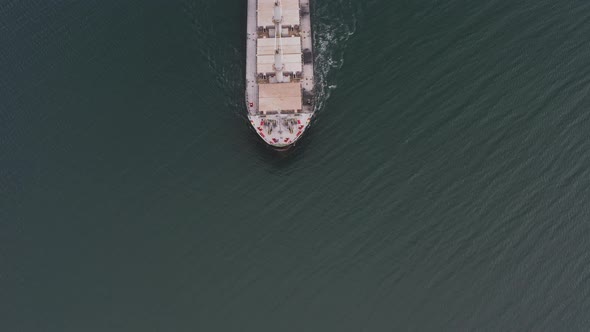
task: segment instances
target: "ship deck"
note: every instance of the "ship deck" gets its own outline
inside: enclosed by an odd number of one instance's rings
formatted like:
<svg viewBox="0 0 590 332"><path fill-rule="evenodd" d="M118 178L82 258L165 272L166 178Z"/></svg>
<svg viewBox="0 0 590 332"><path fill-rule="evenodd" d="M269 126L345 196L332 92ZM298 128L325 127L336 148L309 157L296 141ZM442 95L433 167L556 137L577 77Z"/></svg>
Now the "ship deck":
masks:
<svg viewBox="0 0 590 332"><path fill-rule="evenodd" d="M280 0L281 15L280 20L276 20L275 0L248 0L247 34L246 87L246 104L250 121L260 137L270 145L278 147L288 146L297 141L308 126L313 115L313 99L314 83L313 58L312 51L313 47L309 0ZM280 48L281 69L277 70L275 53Z"/></svg>

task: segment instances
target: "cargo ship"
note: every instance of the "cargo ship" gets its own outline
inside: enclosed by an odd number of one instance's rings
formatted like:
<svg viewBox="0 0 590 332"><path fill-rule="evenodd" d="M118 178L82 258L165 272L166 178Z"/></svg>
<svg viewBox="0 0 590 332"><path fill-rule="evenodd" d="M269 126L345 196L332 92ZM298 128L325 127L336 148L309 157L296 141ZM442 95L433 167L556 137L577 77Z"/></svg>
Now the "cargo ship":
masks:
<svg viewBox="0 0 590 332"><path fill-rule="evenodd" d="M246 105L250 122L259 137L270 146L279 149L287 149L300 139L310 124L314 111L314 64L310 7L310 0L248 0L247 25L246 93Z"/></svg>

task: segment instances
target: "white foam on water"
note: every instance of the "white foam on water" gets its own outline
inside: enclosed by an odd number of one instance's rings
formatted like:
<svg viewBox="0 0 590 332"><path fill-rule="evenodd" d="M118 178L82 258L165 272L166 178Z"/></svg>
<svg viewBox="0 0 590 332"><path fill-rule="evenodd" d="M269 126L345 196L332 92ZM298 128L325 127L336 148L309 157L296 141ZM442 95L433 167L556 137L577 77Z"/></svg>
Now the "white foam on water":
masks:
<svg viewBox="0 0 590 332"><path fill-rule="evenodd" d="M316 85L315 110L318 111L322 109L329 98L331 91L337 88L334 75L344 65L344 55L349 38L355 33L356 27L356 18L357 6L353 0L338 0L329 2L315 2L312 8L312 19L314 43L314 55L315 75Z"/></svg>

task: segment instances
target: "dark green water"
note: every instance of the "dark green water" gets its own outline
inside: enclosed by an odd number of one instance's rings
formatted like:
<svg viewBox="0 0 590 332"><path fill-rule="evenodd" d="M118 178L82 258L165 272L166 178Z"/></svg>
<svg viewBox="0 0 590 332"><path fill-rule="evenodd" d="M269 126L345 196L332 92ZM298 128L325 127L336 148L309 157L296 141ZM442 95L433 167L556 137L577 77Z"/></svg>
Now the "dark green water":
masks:
<svg viewBox="0 0 590 332"><path fill-rule="evenodd" d="M291 153L281 156L266 148L249 128L244 107L245 1L134 0L40 1L1 0L0 5L0 331L289 331L589 330L590 326L590 2L583 0L468 1L316 0L314 24L321 101L314 125Z"/></svg>

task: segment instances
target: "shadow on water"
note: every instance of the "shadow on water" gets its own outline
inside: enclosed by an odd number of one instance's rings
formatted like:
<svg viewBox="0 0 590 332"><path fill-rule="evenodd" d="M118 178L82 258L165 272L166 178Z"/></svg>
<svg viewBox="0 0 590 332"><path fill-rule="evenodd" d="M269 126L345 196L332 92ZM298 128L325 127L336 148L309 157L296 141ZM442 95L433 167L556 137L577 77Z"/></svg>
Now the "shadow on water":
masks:
<svg viewBox="0 0 590 332"><path fill-rule="evenodd" d="M299 161L304 157L305 151L309 140L307 135L301 138L295 145L291 146L287 149L277 149L270 146L257 137L256 133L252 130L248 130L248 134L254 137L254 142L248 142L252 143L253 149L260 159L277 171L289 169L295 162Z"/></svg>
<svg viewBox="0 0 590 332"><path fill-rule="evenodd" d="M182 2L187 24L193 32L193 46L200 58L194 61L202 61L207 64L210 72L214 78L213 82L224 95L224 103L227 109L237 114L242 115L245 103L244 87L245 47L245 35L244 28L246 24L246 2L240 2L239 6L227 6L226 4L200 0L187 0ZM232 24L223 24L231 17ZM219 43L219 36L223 36L223 43ZM219 16L212 20L210 16Z"/></svg>

